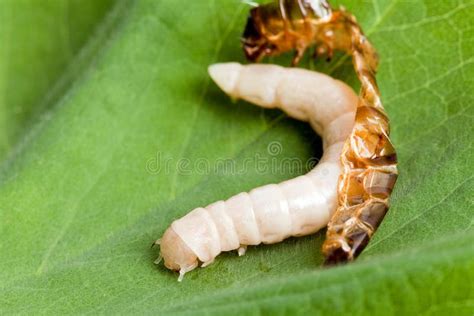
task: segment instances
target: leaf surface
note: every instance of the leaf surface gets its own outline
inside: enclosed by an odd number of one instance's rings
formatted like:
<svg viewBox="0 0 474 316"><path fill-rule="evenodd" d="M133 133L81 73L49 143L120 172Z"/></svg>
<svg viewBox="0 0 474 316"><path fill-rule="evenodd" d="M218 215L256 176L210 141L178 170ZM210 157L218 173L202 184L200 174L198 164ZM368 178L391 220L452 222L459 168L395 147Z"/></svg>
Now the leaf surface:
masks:
<svg viewBox="0 0 474 316"><path fill-rule="evenodd" d="M278 111L265 111L243 102L232 103L210 80L205 69L213 62L244 61L238 43L248 7L238 1L148 1L119 2L114 10L117 21L113 33L98 36L95 62L74 77L74 83L54 105L48 116L38 122L13 158L4 165L0 182L0 308L3 313L75 313L309 314L471 314L474 308L473 151L472 147L474 66L474 3L470 1L342 1L346 8L353 11L382 56L378 79L385 106L391 119L392 134L399 156L400 177L393 195L391 210L358 262L333 269L323 269L320 249L325 232L268 246L251 247L243 258L233 253L221 254L213 265L188 273L182 283L176 282L177 275L153 264L158 250L149 248L152 241L160 236L172 221L194 208L267 183L277 182L302 174L305 170L284 166L285 159L296 158L303 162L321 154L320 142L307 125L287 118ZM304 63L358 86L348 58L339 55L330 65L322 61ZM280 142L283 152L274 156L267 148L274 142ZM223 158L231 162L225 169L221 165ZM271 61L285 63L287 57Z"/></svg>
<svg viewBox="0 0 474 316"><path fill-rule="evenodd" d="M88 49L83 51L84 43L95 33L95 29L115 0L1 0L0 5L0 71L0 159L2 160L9 154L23 134L31 126L35 119L57 100L70 86L75 76L88 61L97 45L89 44ZM76 61L70 66L72 60Z"/></svg>

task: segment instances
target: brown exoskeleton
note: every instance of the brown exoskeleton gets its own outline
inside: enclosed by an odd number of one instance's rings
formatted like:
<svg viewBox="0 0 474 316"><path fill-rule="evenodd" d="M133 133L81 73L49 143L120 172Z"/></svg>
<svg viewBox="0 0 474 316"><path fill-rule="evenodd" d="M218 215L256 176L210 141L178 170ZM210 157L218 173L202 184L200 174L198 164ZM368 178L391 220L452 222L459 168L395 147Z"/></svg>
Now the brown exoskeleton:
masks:
<svg viewBox="0 0 474 316"><path fill-rule="evenodd" d="M315 55L327 54L330 58L334 50L341 50L351 55L356 73L361 82L361 89L354 127L345 144L341 157L343 168L338 187L338 208L328 224L327 237L323 245L323 252L326 258L326 264L343 262L355 259L365 247L387 212L389 207L389 198L397 178L397 159L395 150L389 138L389 121L382 105L375 77L378 61L378 57L374 49L363 33L355 18L345 10L333 10L325 0L281 0L252 8L242 39L245 55L251 61L259 61L265 56L277 55L285 51L295 50L295 55L291 64L297 65L307 48L315 46Z"/></svg>

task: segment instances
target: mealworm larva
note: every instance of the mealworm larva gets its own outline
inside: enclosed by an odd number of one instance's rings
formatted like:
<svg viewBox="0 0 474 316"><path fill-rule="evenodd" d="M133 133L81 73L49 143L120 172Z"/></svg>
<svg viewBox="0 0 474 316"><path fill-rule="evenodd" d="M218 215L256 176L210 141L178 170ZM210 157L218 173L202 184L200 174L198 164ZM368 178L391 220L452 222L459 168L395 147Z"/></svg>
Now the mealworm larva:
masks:
<svg viewBox="0 0 474 316"><path fill-rule="evenodd" d="M307 174L278 184L270 184L254 189L247 193L240 193L224 201L218 201L204 208L198 208L172 223L159 242L162 257L167 268L180 271L180 281L185 273L197 267L201 261L203 267L209 265L221 251L238 250L239 255L243 255L247 246L252 245L276 243L291 236L301 236L311 234L326 226L337 205L337 183L342 170L340 160L343 145L353 127L357 101L357 97L351 88L341 82L326 75L301 69L288 69L273 65L251 65L243 66L237 63L214 64L209 67L209 74L221 89L234 98L241 98L265 108L279 108L294 118L308 122L323 139L324 154L316 167Z"/></svg>
<svg viewBox="0 0 474 316"><path fill-rule="evenodd" d="M322 75L294 69L288 70L275 66L241 66L235 63L210 66L210 74L219 86L231 96L240 97L263 107L278 107L292 117L309 122L322 137L325 150L321 163L308 174L276 185L267 185L193 211L173 223L162 238L161 253L168 268L180 271L180 281L185 273L197 267L200 260L206 267L222 251L237 249L241 256L248 245L278 242L289 236L299 236L315 232L329 221L327 235L323 248L327 264L353 260L365 247L388 210L389 198L397 178L397 157L389 136L389 121L382 105L375 77L378 61L377 53L363 33L355 18L344 10L333 10L325 0L281 0L253 8L244 32L242 42L246 57L252 61L294 49L293 65L298 64L308 46L316 46L315 54L326 54L331 58L333 50L342 50L352 55L356 73L361 82L361 93L357 102L352 91L341 83Z"/></svg>
<svg viewBox="0 0 474 316"><path fill-rule="evenodd" d="M325 0L278 0L280 1L259 6L251 10L242 40L246 56L249 60L258 61L264 56L275 55L294 49L293 65L297 64L308 47L315 45L315 54L327 54L331 58L333 50L341 50L351 55L356 73L361 82L361 90L358 102L355 125L346 142L341 157L343 172L338 185L338 208L328 225L327 237L323 249L328 264L353 260L365 247L388 210L389 198L397 178L397 157L389 136L389 121L383 107L375 77L378 61L378 57L374 48L364 35L354 16L343 9L334 11Z"/></svg>

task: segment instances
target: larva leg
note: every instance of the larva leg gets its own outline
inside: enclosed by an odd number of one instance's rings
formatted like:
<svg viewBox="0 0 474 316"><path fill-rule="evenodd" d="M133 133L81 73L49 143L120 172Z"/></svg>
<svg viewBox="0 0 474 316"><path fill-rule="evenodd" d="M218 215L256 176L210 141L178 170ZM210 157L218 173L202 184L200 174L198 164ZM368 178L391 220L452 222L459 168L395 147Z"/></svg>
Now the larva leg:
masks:
<svg viewBox="0 0 474 316"><path fill-rule="evenodd" d="M200 266L203 268L213 263L214 261L214 259L211 260L206 262L202 262L204 263Z"/></svg>
<svg viewBox="0 0 474 316"><path fill-rule="evenodd" d="M268 65L250 65L244 66L234 63L212 65L209 69L210 75L220 88L232 97L244 99L265 108L280 108L292 117L309 122L322 137L325 151L319 164L308 174L277 184L270 184L252 190L248 193L240 193L224 201L218 201L204 208L197 208L180 219L174 221L165 233L160 244L161 252L166 268L180 271L180 280L186 272L198 266L199 262L204 262L203 266L210 264L221 251L238 250L238 255L243 255L247 245L257 245L261 243L275 243L291 236L301 236L313 233L326 225L337 205L337 182L341 172L340 159L343 142L348 136L353 127L357 96L348 86L328 76L306 70Z"/></svg>
<svg viewBox="0 0 474 316"><path fill-rule="evenodd" d="M243 245L244 246L239 247L237 251L238 252L238 256L242 256L245 255L245 254L247 250L247 246Z"/></svg>
<svg viewBox="0 0 474 316"><path fill-rule="evenodd" d="M178 282L181 282L183 280L184 276L187 272L191 271L197 267L198 265L197 261L196 263L190 266L188 266L180 268L179 273Z"/></svg>

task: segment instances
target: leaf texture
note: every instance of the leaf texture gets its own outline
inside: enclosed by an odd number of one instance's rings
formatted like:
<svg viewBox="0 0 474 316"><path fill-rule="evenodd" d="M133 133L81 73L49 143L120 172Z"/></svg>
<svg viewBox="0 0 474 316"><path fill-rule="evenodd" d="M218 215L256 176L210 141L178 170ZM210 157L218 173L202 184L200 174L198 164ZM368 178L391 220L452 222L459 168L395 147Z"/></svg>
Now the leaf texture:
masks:
<svg viewBox="0 0 474 316"><path fill-rule="evenodd" d="M382 57L378 79L384 103L391 120L393 140L398 151L400 176L393 196L391 209L367 249L356 263L330 269L321 268L324 232L270 246L251 247L243 258L229 252L218 257L214 265L188 273L182 283L176 282L177 275L152 263L159 253L149 245L163 233L172 220L195 208L266 183L278 182L302 174L306 170L285 167L282 161L296 158L302 161L321 155L320 139L303 123L289 119L280 112L262 110L241 101L233 103L211 83L205 68L213 62L244 61L238 42L249 6L237 1L142 1L118 1L103 22L109 24L94 34L87 44L93 63L74 58L70 79L73 83L48 105L47 115L38 117L2 168L0 183L0 309L1 313L86 314L273 314L379 314L390 315L408 314L471 315L474 309L473 148L474 27L474 1L366 1L356 0L338 1L356 15ZM332 63L307 61L302 65L323 71L358 87L349 59L339 54ZM274 156L266 148L275 140L282 145L282 152ZM226 158L236 169L216 168ZM14 78L2 70L0 74L8 85ZM270 61L285 64L288 56ZM44 89L37 89L30 95L44 93Z"/></svg>

